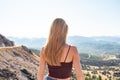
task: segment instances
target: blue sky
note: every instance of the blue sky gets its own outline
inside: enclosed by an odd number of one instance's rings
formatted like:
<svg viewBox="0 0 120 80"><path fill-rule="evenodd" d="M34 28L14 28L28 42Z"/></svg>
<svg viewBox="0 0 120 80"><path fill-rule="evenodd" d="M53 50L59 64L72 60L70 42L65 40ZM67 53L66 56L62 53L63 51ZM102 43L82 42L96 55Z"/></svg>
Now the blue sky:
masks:
<svg viewBox="0 0 120 80"><path fill-rule="evenodd" d="M64 19L67 23L69 27L68 37L69 36L77 35L84 36L120 36L120 0L0 0L0 33L6 36L23 37L47 37L49 32L50 26L52 22L55 18L60 17Z"/></svg>

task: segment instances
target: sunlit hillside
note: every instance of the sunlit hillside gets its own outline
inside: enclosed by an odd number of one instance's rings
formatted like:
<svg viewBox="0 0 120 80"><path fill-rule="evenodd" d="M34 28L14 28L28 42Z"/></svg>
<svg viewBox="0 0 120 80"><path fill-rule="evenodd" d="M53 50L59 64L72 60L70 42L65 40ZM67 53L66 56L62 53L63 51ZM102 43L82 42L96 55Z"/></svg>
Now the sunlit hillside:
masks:
<svg viewBox="0 0 120 80"><path fill-rule="evenodd" d="M36 76L38 67L39 66L38 62L38 58L40 58L34 54L35 53L30 52L30 50L24 46L14 46L10 47L1 47L0 50L0 80L36 80Z"/></svg>

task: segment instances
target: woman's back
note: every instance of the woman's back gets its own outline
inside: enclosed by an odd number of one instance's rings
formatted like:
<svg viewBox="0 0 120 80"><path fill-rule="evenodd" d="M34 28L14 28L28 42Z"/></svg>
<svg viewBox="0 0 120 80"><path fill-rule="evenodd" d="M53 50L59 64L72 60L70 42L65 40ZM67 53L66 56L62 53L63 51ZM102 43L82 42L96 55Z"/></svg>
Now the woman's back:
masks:
<svg viewBox="0 0 120 80"><path fill-rule="evenodd" d="M72 62L73 57L73 53L71 53L72 49L72 46L66 44L63 49L63 50L61 54L62 54L61 61L59 62L63 62L67 63Z"/></svg>
<svg viewBox="0 0 120 80"><path fill-rule="evenodd" d="M61 66L52 66L48 64L49 76L56 78L64 79L70 77L71 76L72 68L72 63L73 63L72 59L72 55L70 54L71 50L70 52L71 48L71 46L67 45L65 45L64 49L63 47L63 52L61 53L62 55L61 59L60 63L61 61Z"/></svg>

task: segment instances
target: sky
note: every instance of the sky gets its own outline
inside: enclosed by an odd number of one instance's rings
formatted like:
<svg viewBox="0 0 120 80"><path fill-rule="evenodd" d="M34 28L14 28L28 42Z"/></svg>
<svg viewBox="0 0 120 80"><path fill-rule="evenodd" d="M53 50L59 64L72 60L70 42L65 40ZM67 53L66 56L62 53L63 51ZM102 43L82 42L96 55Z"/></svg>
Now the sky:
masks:
<svg viewBox="0 0 120 80"><path fill-rule="evenodd" d="M30 37L28 38L36 37L38 38L43 37L47 37L49 33L50 26L52 22L55 18L63 18L66 22L67 23L69 28L68 32L68 36L75 36L73 35L82 36L120 36L120 0L0 0L0 34L4 35L4 36L23 37Z"/></svg>

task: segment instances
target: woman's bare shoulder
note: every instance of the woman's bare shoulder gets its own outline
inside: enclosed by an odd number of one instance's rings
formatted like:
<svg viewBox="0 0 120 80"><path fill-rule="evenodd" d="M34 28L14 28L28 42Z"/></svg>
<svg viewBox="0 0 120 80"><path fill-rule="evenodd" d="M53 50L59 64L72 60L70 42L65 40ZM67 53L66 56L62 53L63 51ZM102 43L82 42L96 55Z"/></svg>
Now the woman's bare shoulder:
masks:
<svg viewBox="0 0 120 80"><path fill-rule="evenodd" d="M78 53L77 47L72 45L71 46L71 52L73 55L77 55Z"/></svg>
<svg viewBox="0 0 120 80"><path fill-rule="evenodd" d="M74 51L78 50L77 49L77 47L73 45L69 45L71 46L71 50Z"/></svg>

